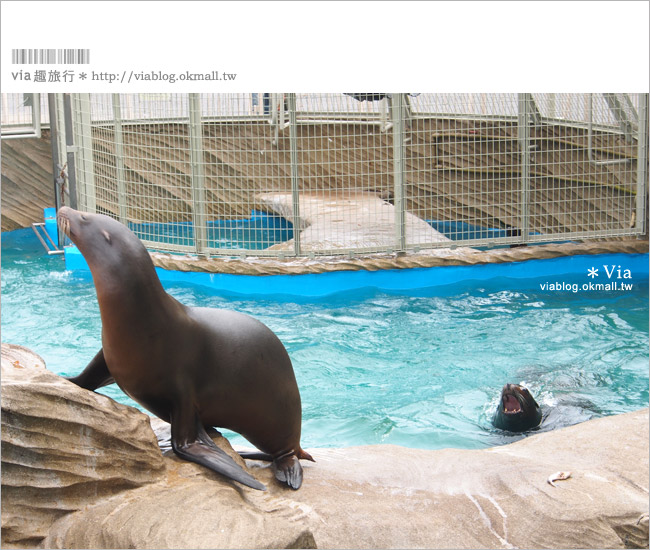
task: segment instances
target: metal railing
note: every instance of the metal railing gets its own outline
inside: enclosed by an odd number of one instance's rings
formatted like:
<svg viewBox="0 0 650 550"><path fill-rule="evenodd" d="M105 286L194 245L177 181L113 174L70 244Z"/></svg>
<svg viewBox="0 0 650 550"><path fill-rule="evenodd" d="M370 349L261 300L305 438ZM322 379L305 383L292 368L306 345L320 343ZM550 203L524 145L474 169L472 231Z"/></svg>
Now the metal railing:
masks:
<svg viewBox="0 0 650 550"><path fill-rule="evenodd" d="M41 137L41 131L42 123L47 121L47 111L46 96L41 97L41 94L35 93L30 93L18 94L14 93L12 94L2 94L2 107L1 134L3 139L12 138ZM41 120L45 117L45 121Z"/></svg>
<svg viewBox="0 0 650 550"><path fill-rule="evenodd" d="M463 245L485 247L645 234L648 169L648 94L253 94L164 94L108 95L70 94L68 124L57 123L68 132L60 165L73 165L74 197L80 209L107 213L130 225L147 245L154 249L203 255L282 257L410 251Z"/></svg>

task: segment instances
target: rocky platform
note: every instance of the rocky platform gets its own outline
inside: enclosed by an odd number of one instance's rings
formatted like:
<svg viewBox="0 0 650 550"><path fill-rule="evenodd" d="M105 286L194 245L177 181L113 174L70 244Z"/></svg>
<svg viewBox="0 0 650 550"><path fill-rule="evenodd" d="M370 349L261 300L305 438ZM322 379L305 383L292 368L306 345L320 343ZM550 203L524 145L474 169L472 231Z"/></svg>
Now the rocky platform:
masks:
<svg viewBox="0 0 650 550"><path fill-rule="evenodd" d="M249 471L268 486L268 492L255 491L226 480L204 468L175 458L164 443L169 428L163 423L101 395L85 391L46 370L43 360L25 348L2 344L2 547L7 548L404 548L648 548L648 409L596 420L552 432L541 433L506 446L481 450L417 450L385 445L338 449L309 449L318 462L305 464L304 487L294 492L277 484L267 463L246 461ZM546 480L557 471L571 471L571 477L552 486ZM215 434L215 442L242 462L225 439Z"/></svg>

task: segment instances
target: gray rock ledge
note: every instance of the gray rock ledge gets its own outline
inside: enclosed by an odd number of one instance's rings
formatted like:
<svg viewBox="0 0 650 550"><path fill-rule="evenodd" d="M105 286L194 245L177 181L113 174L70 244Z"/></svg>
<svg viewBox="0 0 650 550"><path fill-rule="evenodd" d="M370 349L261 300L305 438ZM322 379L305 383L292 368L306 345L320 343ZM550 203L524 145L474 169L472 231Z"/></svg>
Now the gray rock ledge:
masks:
<svg viewBox="0 0 650 550"><path fill-rule="evenodd" d="M246 460L247 469L270 488L266 494L239 486L201 467L178 459L168 450L161 452L150 422L163 440L166 426L161 422L101 395L83 390L45 369L44 361L24 347L2 344L2 547L7 548L522 548L648 548L648 505L649 432L648 409L594 420L552 432L540 433L509 445L481 450L417 450L388 445L333 449L309 449L317 463L304 463L304 485L297 493L277 484L267 463ZM571 471L571 477L552 486L546 480L556 471ZM235 456L227 441L215 433L215 442Z"/></svg>

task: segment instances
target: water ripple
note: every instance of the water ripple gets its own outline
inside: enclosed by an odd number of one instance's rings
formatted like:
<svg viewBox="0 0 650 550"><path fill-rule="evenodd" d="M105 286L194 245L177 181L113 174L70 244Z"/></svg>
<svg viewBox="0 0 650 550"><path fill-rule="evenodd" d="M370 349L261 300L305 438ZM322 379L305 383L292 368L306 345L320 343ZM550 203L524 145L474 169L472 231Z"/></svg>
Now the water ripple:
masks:
<svg viewBox="0 0 650 550"><path fill-rule="evenodd" d="M554 429L594 417L634 410L648 405L648 287L620 295L561 296L557 294L512 291L501 283L481 283L481 287L460 287L441 296L391 296L367 291L360 295L334 296L319 302L301 303L226 298L199 286L173 284L166 289L184 304L235 309L259 318L280 336L292 358L303 401L303 447L390 443L422 448L478 448L510 442L525 436L498 432L489 424L502 386L505 382L526 383L542 405L545 419L540 430ZM61 259L46 256L31 242L6 243L3 233L2 278L2 341L26 345L42 355L52 371L69 374L80 371L101 346L101 322L91 279L65 273ZM104 391L119 401L131 403L114 385ZM237 436L231 435L235 443L245 443Z"/></svg>

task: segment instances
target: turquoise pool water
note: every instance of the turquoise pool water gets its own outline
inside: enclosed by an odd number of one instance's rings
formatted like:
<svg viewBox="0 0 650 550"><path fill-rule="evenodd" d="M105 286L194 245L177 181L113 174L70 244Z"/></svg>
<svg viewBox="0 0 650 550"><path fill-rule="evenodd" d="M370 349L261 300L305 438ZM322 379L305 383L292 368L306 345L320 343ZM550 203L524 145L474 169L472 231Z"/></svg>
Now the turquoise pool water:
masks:
<svg viewBox="0 0 650 550"><path fill-rule="evenodd" d="M520 437L493 430L489 422L504 382L526 383L544 409L545 419L540 430L554 429L591 418L635 410L648 405L648 288L646 275L635 279L631 289L575 292L543 290L539 283L523 285L506 278L452 284L436 290L391 295L368 289L311 299L226 297L204 287L178 282L165 283L168 292L185 304L229 308L256 316L277 333L291 354L303 401L303 444L304 448L389 443L420 448L478 448L510 442ZM2 234L2 341L28 346L43 357L52 371L68 375L80 371L101 346L101 322L91 279L64 271L62 257L47 257L29 229ZM130 402L115 385L102 391L124 404ZM227 434L235 444L247 444L238 436ZM563 280L559 275L551 283Z"/></svg>

